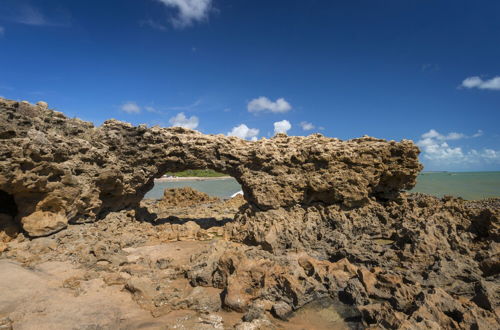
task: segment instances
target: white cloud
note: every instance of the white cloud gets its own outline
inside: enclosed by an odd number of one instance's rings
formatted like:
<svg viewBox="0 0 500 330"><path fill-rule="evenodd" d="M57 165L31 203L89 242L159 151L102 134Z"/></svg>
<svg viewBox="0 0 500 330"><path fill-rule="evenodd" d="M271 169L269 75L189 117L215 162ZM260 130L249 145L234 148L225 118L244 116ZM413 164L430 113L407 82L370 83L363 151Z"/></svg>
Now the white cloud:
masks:
<svg viewBox="0 0 500 330"><path fill-rule="evenodd" d="M46 25L50 25L46 18L45 17L39 10L34 7L30 6L23 6L21 10L21 14L18 16L16 21L23 24L30 25L41 26Z"/></svg>
<svg viewBox="0 0 500 330"><path fill-rule="evenodd" d="M312 123L304 121L303 120L300 124L301 128L305 131L311 130L315 128L315 127Z"/></svg>
<svg viewBox="0 0 500 330"><path fill-rule="evenodd" d="M283 121L275 122L274 125L274 132L275 134L280 133L284 133L286 134L288 130L290 130L292 126L291 126L290 122L286 120L281 120Z"/></svg>
<svg viewBox="0 0 500 330"><path fill-rule="evenodd" d="M472 76L474 77L469 77L463 80L461 87L468 88L488 89L489 90L500 90L500 76L497 76L488 80L484 80L478 76Z"/></svg>
<svg viewBox="0 0 500 330"><path fill-rule="evenodd" d="M254 128L250 128L244 124L240 124L239 126L233 127L231 131L226 134L229 136L234 136L238 137L242 139L252 139L250 140L255 141L257 140L257 136L259 133L259 129Z"/></svg>
<svg viewBox="0 0 500 330"><path fill-rule="evenodd" d="M433 129L432 129L427 132L421 135L422 139L426 140L429 139L433 139L439 141L446 141L464 139L471 138L475 138L479 137L483 135L483 131L479 130L474 134L470 136L467 135L462 133L452 132L449 133L445 135L441 134L435 130Z"/></svg>
<svg viewBox="0 0 500 330"><path fill-rule="evenodd" d="M445 135L441 134L432 128L431 130L423 134L417 144L421 148L423 159L431 162L435 166L439 166L442 170L455 167L466 168L471 165L480 165L496 163L500 163L500 152L492 149L486 149L481 150L471 149L467 151L459 146L454 147L449 145L447 141L456 141L462 139L478 138L484 134L481 130L471 136L461 133L453 132Z"/></svg>
<svg viewBox="0 0 500 330"><path fill-rule="evenodd" d="M141 112L141 108L134 102L126 102L121 106L121 110L126 113L131 114L138 114Z"/></svg>
<svg viewBox="0 0 500 330"><path fill-rule="evenodd" d="M478 130L478 131L470 137L475 138L479 137L483 135L483 131L482 130Z"/></svg>
<svg viewBox="0 0 500 330"><path fill-rule="evenodd" d="M184 113L182 112L180 113L179 113L175 116L169 119L169 122L172 126L177 127L182 127L190 129L195 129L197 128L199 124L199 120L197 116L186 117Z"/></svg>
<svg viewBox="0 0 500 330"><path fill-rule="evenodd" d="M274 102L266 97L261 96L261 97L252 100L248 103L247 108L249 112L253 112L268 111L275 113L284 113L290 111L293 107L283 98L279 98Z"/></svg>
<svg viewBox="0 0 500 330"><path fill-rule="evenodd" d="M183 28L188 27L192 25L196 22L200 22L207 19L207 18L212 6L212 0L156 0L161 2L168 7L174 8L178 11L178 15L170 20L174 27L179 28Z"/></svg>
<svg viewBox="0 0 500 330"><path fill-rule="evenodd" d="M161 31L166 31L167 29L168 28L164 25L158 22L151 19L146 19L148 20L143 20L138 23L142 26L147 26L153 29Z"/></svg>
<svg viewBox="0 0 500 330"><path fill-rule="evenodd" d="M422 137L424 139L435 139L441 141L452 140L456 140L461 139L466 137L466 135L461 133L452 132L446 135L443 135L433 129L431 129L431 130L423 134Z"/></svg>
<svg viewBox="0 0 500 330"><path fill-rule="evenodd" d="M0 37L4 36L5 34L5 28L1 26L0 27Z"/></svg>
<svg viewBox="0 0 500 330"><path fill-rule="evenodd" d="M17 23L22 24L34 26L41 26L64 27L69 27L71 24L71 14L67 11L61 8L51 11L49 17L44 14L41 10L33 6L29 5L21 5L15 9L11 14L10 20Z"/></svg>
<svg viewBox="0 0 500 330"><path fill-rule="evenodd" d="M163 113L152 106L145 106L144 109L148 112L157 114L161 114Z"/></svg>

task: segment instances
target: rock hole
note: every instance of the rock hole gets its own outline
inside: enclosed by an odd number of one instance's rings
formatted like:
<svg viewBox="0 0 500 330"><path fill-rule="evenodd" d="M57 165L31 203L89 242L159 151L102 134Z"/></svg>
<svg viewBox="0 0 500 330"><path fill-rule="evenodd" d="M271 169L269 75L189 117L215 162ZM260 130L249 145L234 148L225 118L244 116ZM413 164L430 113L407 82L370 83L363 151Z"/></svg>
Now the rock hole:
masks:
<svg viewBox="0 0 500 330"><path fill-rule="evenodd" d="M0 190L0 244L2 241L2 235L5 234L9 237L12 238L16 237L19 231L19 225L15 219L18 213L18 209L13 196L4 191Z"/></svg>
<svg viewBox="0 0 500 330"><path fill-rule="evenodd" d="M445 314L454 320L458 323L461 323L463 320L463 313L457 310L453 310L451 311L444 311Z"/></svg>
<svg viewBox="0 0 500 330"><path fill-rule="evenodd" d="M14 199L14 196L4 191L0 190L0 213L1 213L7 214L13 217L17 216L18 212L18 209Z"/></svg>
<svg viewBox="0 0 500 330"><path fill-rule="evenodd" d="M238 194L243 195L242 187L236 180L235 178L227 174L208 169L189 169L185 170L175 172L168 171L159 178L154 180L154 185L146 194L144 198L147 199L161 199L165 189L189 187L200 192L205 193L212 197L217 197L223 199L228 199Z"/></svg>
<svg viewBox="0 0 500 330"><path fill-rule="evenodd" d="M184 225L195 231L197 226L204 230L209 230L209 237L218 238L223 237L224 231L222 227L227 223L234 220L235 215L245 203L241 187L234 177L208 169L192 169L174 172L170 172L163 169L164 173L161 177L152 181L140 204L140 209L144 215L141 220L149 221L155 225L170 224Z"/></svg>

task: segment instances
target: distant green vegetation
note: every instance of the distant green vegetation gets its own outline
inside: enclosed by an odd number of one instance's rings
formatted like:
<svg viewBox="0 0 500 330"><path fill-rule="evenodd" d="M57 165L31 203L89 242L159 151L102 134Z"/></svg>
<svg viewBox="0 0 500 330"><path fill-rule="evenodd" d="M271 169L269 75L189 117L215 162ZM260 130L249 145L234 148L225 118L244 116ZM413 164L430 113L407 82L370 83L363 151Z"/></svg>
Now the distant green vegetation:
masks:
<svg viewBox="0 0 500 330"><path fill-rule="evenodd" d="M219 177L226 176L226 174L220 173L217 172L209 169L206 169L202 170L188 170L177 172L167 172L166 175L180 177Z"/></svg>

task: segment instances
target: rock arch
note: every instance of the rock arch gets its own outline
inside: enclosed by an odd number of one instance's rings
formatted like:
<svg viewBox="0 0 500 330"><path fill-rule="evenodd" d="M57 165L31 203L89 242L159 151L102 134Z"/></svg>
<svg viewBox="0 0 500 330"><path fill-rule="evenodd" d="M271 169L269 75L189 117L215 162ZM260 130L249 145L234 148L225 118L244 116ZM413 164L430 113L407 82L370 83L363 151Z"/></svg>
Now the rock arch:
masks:
<svg viewBox="0 0 500 330"><path fill-rule="evenodd" d="M291 137L280 134L271 139L263 139L253 142L222 135L207 135L189 129L136 126L115 120L107 120L100 128L82 120L68 118L61 113L41 106L0 99L0 189L13 196L20 212L16 216L26 229L25 221L37 214L31 221L39 221L57 215L61 222L57 230L67 221L75 223L93 221L107 212L135 207L154 184L154 179L169 171L209 168L232 176L241 184L250 207L261 212L279 209L306 208L311 205L340 205L346 208L358 207L373 199L393 199L401 191L412 187L421 168L418 158L419 150L411 141L394 142L367 137L344 141L316 134L305 137Z"/></svg>

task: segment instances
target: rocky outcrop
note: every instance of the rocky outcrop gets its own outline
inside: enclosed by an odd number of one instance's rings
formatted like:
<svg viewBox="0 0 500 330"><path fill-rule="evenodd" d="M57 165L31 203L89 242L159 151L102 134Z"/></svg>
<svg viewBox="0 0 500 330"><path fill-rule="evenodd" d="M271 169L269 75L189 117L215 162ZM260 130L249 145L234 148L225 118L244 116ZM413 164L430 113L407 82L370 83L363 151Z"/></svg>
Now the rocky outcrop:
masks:
<svg viewBox="0 0 500 330"><path fill-rule="evenodd" d="M43 304L70 305L74 308L99 296L88 288L95 283L101 291L107 284L106 295L99 306L105 310L112 308L116 297L127 291L137 304L158 318L172 318L179 311L183 311L192 318L221 316L225 327L230 329L235 316L243 321L236 328L263 323L263 328L309 329L342 328L387 328L420 329L428 328L497 329L500 287L498 283L498 232L500 200L469 202L452 198L440 199L418 194L400 196L399 200L376 204L350 210L330 212L331 221L322 225L318 219L313 226L325 239L313 236L314 231L292 232L300 228L296 218L289 217L289 227L270 251L254 246L223 240L240 224L243 237L252 234L247 224L227 220L241 208L241 197L186 207L167 206L159 201L145 200L140 204L158 216L151 221L137 221L140 210L112 212L99 222L77 225L68 225L67 229L46 237L30 240L23 239L23 234L7 244L7 249L0 257L16 260L32 269L37 269L48 263L61 262L76 266L83 274L63 277L63 286L80 298L53 301L48 296L35 308L43 308ZM21 304L10 317L17 327L38 319L40 314L18 313L31 307ZM51 308L44 322L67 318L66 314ZM336 303L324 306L316 313L307 306L327 299ZM232 310L233 321L221 312L225 309ZM289 247L280 248L281 239L288 239ZM260 221L254 227L267 230ZM286 220L274 218L277 225ZM272 229L273 223L271 218L267 226Z"/></svg>
<svg viewBox="0 0 500 330"><path fill-rule="evenodd" d="M184 207L188 207L207 203L211 203L216 202L221 200L215 197L212 197L205 193L195 190L190 187L182 187L184 188L165 189L163 197L157 205L161 208Z"/></svg>
<svg viewBox="0 0 500 330"><path fill-rule="evenodd" d="M309 276L295 274L293 278L316 279L315 289L299 286L288 292L308 300L307 294L333 296L348 304L356 306L366 325L381 325L385 328L401 328L406 329L425 328L488 329L498 327L500 302L500 252L499 248L500 200L487 200L483 202L468 202L458 198L437 198L421 194L402 194L398 199L382 202L371 202L361 207L347 210L337 205L317 205L304 208L280 209L264 212L247 207L236 215L236 221L227 225L227 230L233 238L249 245L258 245L274 255L289 256L291 251L306 251L317 259L330 261L321 263L309 261L313 265L322 264L330 275L338 262L348 261L357 269L345 277L345 282L334 281L320 272L317 266L307 266ZM235 259L234 268L243 267L246 275L239 275L227 270L225 272L244 278L256 273L256 269L245 266L249 261ZM257 295L247 299L258 300L269 296L269 292L255 291ZM248 285L235 292L247 292L256 281L248 281ZM303 305L296 300L289 303L291 311ZM216 263L215 269L220 269L224 258L219 258ZM265 277L275 277L276 271L272 270ZM218 274L209 268L206 274ZM231 281L227 281L227 289L231 290ZM307 282L303 280L297 282L304 286ZM277 293L276 288L265 290ZM241 279L234 282L245 285ZM325 294L325 287L332 290ZM289 279L285 283L297 283ZM295 271L299 267L289 266Z"/></svg>
<svg viewBox="0 0 500 330"><path fill-rule="evenodd" d="M270 328L315 301L331 300L340 305L339 314L348 327L423 329L431 328L476 329L498 329L500 301L500 199L472 202L450 197L440 199L420 194L408 194L403 191L412 187L421 168L417 158L418 150L411 141L393 142L366 137L345 141L314 135L302 138L283 135L252 142L232 137L206 135L186 129L137 126L112 120L99 127L48 109L45 104L33 105L0 99L0 256L34 267L55 261L77 264L87 272L63 281L63 286L83 295L90 284L118 286L140 306L156 317L164 317L175 311L190 309L191 316L214 328L229 324L242 329L256 327ZM162 201L140 201L157 177L168 171L208 168L234 176L242 186L245 195L225 202L188 189L166 191ZM11 313L7 322L22 324L29 313ZM242 317L238 324L222 316L224 307Z"/></svg>
<svg viewBox="0 0 500 330"><path fill-rule="evenodd" d="M11 214L19 221L35 212L48 212L60 218L65 217L70 224L93 221L109 212L137 206L145 193L152 188L154 180L168 171L208 168L233 176L241 184L248 203L258 210L269 210L312 205L316 203L341 205L348 208L364 205L372 199L393 199L403 190L411 188L421 167L418 161L418 148L410 141L393 142L367 137L345 141L324 137L318 134L305 137L290 137L283 135L252 142L233 137L206 135L188 129L135 126L114 120L109 120L99 127L75 118L68 118L59 112L48 110L44 104L33 105L0 99L0 191L14 201Z"/></svg>

